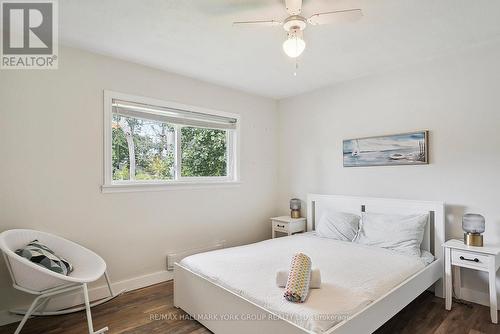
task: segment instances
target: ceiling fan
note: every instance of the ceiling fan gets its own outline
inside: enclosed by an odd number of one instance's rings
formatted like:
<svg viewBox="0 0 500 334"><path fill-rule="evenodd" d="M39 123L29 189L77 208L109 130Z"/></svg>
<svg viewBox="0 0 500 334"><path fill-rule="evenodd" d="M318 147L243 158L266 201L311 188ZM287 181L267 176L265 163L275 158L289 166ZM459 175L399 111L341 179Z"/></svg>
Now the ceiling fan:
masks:
<svg viewBox="0 0 500 334"><path fill-rule="evenodd" d="M302 15L302 0L285 0L285 6L289 16L283 20L269 20L241 21L233 22L233 25L246 25L269 26L282 26L287 33L286 39L283 44L283 50L289 57L294 58L300 56L305 49L306 44L304 40L303 33L308 24L313 25L319 25L328 24L346 21L354 21L362 18L362 10L358 8L331 11L315 13L307 18Z"/></svg>

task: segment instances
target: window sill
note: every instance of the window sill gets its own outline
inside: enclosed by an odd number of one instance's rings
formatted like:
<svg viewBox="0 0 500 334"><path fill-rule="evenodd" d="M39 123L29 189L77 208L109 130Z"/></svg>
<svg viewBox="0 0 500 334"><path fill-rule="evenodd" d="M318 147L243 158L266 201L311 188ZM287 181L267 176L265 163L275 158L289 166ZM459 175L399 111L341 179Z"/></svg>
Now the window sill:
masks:
<svg viewBox="0 0 500 334"><path fill-rule="evenodd" d="M201 180L199 181L182 181L160 182L156 183L152 182L139 183L141 182L133 183L124 183L106 184L101 186L101 192L105 193L141 192L158 191L181 190L188 190L212 188L216 188L235 187L241 185L241 181L213 180L214 181L206 180Z"/></svg>

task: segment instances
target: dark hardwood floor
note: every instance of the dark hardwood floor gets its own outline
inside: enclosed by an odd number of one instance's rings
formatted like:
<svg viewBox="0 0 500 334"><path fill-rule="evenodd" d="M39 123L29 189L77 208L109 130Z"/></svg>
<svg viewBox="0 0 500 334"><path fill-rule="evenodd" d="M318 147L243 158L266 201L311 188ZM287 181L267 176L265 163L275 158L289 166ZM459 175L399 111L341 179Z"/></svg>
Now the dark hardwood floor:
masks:
<svg viewBox="0 0 500 334"><path fill-rule="evenodd" d="M93 308L94 329L96 330L108 325L110 334L119 333L157 333L180 334L203 334L211 332L195 321L187 320L184 312L173 307L173 282L167 282L127 293L105 304ZM441 334L487 334L500 333L500 325L494 325L490 321L488 308L480 305L472 304L453 303L452 311L445 311L444 306L444 300L434 297L431 293L425 292L378 330L376 334L428 334L432 333ZM21 334L58 334L62 333L81 334L88 334L85 311L73 314L61 316L32 318L28 321ZM0 327L0 334L14 333L17 323Z"/></svg>

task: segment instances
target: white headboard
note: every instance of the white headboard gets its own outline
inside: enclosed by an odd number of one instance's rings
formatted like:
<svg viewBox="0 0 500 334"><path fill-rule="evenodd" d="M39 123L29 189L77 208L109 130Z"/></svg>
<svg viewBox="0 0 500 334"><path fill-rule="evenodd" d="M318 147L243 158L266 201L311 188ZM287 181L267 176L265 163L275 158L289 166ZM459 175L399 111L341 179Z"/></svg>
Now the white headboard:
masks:
<svg viewBox="0 0 500 334"><path fill-rule="evenodd" d="M361 214L361 212L385 213L390 214L418 214L429 213L429 221L427 225L422 244L422 249L428 250L438 259L443 259L443 251L441 246L445 240L445 221L444 202L438 202L377 198L330 195L308 194L307 199L307 231L314 231L316 219L319 219L325 209L329 209L342 212Z"/></svg>

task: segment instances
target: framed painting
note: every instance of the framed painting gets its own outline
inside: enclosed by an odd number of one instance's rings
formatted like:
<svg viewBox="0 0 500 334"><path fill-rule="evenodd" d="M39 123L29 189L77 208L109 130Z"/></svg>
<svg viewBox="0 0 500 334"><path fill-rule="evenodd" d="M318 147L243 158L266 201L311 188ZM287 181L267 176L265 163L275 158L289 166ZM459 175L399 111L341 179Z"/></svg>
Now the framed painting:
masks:
<svg viewBox="0 0 500 334"><path fill-rule="evenodd" d="M343 140L343 167L381 166L402 165L417 165L428 164L428 130L408 133L352 139Z"/></svg>

